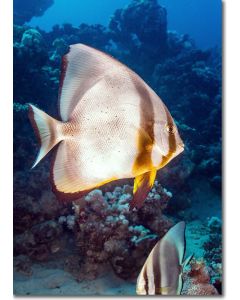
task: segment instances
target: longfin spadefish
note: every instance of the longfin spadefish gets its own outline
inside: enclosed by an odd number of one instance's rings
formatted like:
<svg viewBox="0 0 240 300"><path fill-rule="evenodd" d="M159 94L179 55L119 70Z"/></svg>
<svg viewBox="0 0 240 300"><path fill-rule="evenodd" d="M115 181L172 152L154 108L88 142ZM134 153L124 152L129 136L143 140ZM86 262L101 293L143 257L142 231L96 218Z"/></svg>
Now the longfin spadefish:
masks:
<svg viewBox="0 0 240 300"><path fill-rule="evenodd" d="M29 117L37 137L41 146L37 157L34 164L33 164L32 168L34 168L49 151L57 144L61 141L61 139L57 133L57 123L61 124L61 123L33 105L29 104Z"/></svg>
<svg viewBox="0 0 240 300"><path fill-rule="evenodd" d="M153 169L149 172L147 172L136 177L134 181L133 198L131 202L130 203L130 209L133 209L134 207L139 208L143 205L143 203L146 198L152 187L153 186L157 171L156 169Z"/></svg>

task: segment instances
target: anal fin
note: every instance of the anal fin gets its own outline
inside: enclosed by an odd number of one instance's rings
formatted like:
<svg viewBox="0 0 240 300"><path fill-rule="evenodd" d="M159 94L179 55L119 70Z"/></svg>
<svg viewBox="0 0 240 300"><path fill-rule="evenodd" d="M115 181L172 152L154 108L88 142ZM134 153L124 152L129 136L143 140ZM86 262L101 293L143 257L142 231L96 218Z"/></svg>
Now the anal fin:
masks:
<svg viewBox="0 0 240 300"><path fill-rule="evenodd" d="M133 209L134 207L139 208L141 208L144 202L154 183L154 182L156 175L157 170L155 169L153 169L149 172L147 172L136 177L134 181L134 186L133 193L134 195L132 200L130 203L130 209Z"/></svg>

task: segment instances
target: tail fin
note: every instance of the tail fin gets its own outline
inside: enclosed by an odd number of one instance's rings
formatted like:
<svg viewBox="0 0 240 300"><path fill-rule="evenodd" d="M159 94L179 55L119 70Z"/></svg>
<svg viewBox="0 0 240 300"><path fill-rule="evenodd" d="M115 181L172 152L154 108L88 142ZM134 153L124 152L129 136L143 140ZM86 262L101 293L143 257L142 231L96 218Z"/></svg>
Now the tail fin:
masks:
<svg viewBox="0 0 240 300"><path fill-rule="evenodd" d="M57 125L58 123L62 124L60 122L51 117L47 114L36 107L32 105L29 104L29 117L37 137L41 146L37 157L35 162L32 167L33 168L37 165L46 154L58 143L63 139L59 137L59 135L57 131Z"/></svg>

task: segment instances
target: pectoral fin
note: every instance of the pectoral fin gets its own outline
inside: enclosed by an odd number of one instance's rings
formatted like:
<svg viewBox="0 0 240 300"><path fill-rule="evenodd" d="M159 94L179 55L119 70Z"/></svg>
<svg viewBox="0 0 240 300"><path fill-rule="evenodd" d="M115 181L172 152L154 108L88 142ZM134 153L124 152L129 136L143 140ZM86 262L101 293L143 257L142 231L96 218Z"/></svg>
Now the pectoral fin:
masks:
<svg viewBox="0 0 240 300"><path fill-rule="evenodd" d="M149 172L143 174L136 177L134 181L134 185L133 194L134 194L133 199L130 203L130 209L133 209L134 207L139 208L143 205L143 203L151 189L154 183L154 182L156 175L156 169L154 169Z"/></svg>

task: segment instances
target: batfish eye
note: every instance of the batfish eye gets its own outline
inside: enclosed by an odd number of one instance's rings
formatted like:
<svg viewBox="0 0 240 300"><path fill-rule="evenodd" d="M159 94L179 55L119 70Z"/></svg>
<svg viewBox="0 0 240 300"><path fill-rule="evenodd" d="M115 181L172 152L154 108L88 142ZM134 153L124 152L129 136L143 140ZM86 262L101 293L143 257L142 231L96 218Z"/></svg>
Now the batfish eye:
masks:
<svg viewBox="0 0 240 300"><path fill-rule="evenodd" d="M167 124L165 125L166 131L170 134L174 134L176 131L176 126L173 125L175 124Z"/></svg>

